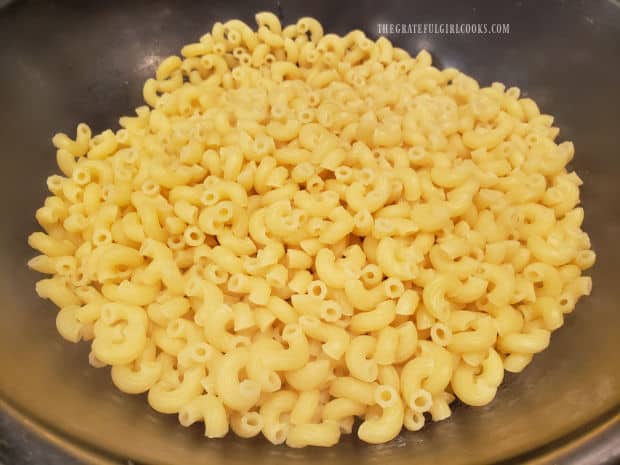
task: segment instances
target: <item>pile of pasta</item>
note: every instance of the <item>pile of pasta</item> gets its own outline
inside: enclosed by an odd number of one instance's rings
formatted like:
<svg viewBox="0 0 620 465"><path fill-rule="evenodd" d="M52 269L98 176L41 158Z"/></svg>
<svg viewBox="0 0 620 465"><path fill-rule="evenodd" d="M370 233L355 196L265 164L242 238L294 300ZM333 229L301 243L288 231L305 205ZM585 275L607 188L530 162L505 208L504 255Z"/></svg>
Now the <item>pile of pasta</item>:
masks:
<svg viewBox="0 0 620 465"><path fill-rule="evenodd" d="M578 207L580 178L565 167L575 154L572 142L554 143L559 130L532 100L497 82L485 87L455 69L438 70L425 50L414 58L382 37L374 42L357 29L342 37L324 33L319 21L307 17L283 28L274 14L257 13L257 32L237 19L214 25L212 31L162 62L143 88L146 105L120 120L121 129L93 135L87 124L79 124L75 138L59 133L53 139L61 174L47 178L50 195L35 215L45 232L33 232L28 243L42 254L28 262L32 269L54 276L37 282L36 293L58 305L57 329L67 341L91 341L90 364L110 367L113 383L126 393L148 393L148 403L159 412L177 415L182 426L204 421L206 437L223 437L231 429L242 438L262 434L273 444L330 446L355 429L363 442L384 444L405 429L419 431L426 421L447 419L454 399L479 407L492 401L506 371L519 372L542 350L581 296L591 293L591 279L581 274L596 261L587 234L580 229L585 213Z"/></svg>

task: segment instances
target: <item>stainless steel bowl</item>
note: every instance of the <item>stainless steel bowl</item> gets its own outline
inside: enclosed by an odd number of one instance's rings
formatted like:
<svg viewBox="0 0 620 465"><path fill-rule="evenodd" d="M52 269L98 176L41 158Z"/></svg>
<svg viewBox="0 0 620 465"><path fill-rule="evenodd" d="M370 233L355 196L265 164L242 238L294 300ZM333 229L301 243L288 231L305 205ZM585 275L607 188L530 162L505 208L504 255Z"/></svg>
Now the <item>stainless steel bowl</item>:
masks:
<svg viewBox="0 0 620 465"><path fill-rule="evenodd" d="M436 0L432 2L370 1L182 1L145 0L105 2L23 0L0 9L0 194L2 215L0 277L0 404L5 415L15 416L25 427L89 463L109 463L121 458L152 464L248 463L252 462L396 464L559 463L587 464L612 463L620 459L620 310L620 246L620 158L617 153L620 116L620 8L617 1L467 2ZM551 346L519 376L508 376L495 401L485 408L457 407L451 420L428 426L420 433L404 433L387 445L369 446L349 437L335 448L296 450L272 446L261 440L204 440L199 427L183 429L174 418L152 412L143 398L124 395L111 386L108 370L94 370L87 364L87 346L66 344L55 332L53 306L36 298L33 288L37 276L24 267L33 252L26 246L26 234L37 229L32 215L45 196L45 177L55 171L50 136L57 130L72 131L80 120L90 122L97 131L117 124L117 116L128 113L141 102L141 84L153 71L158 61L209 29L214 21L238 16L250 23L256 10L278 10L286 23L306 14L319 18L328 30L341 33L360 27L375 36L377 23L510 23L509 35L392 35L392 41L413 53L427 47L442 66L455 66L485 83L496 80L523 88L546 112L555 115L563 139L574 140L577 152L573 165L585 182L581 195L586 212L586 226L599 257L593 272L594 294L581 302L561 330L553 335Z"/></svg>

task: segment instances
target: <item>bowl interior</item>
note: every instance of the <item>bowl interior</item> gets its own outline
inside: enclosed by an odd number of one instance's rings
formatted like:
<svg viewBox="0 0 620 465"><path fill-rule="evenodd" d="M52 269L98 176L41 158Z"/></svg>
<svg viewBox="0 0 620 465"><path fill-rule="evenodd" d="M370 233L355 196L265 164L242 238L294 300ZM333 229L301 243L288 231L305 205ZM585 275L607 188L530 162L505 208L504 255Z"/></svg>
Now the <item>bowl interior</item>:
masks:
<svg viewBox="0 0 620 465"><path fill-rule="evenodd" d="M70 2L55 1L17 2L0 10L0 68L2 72L0 125L2 222L0 229L0 303L3 315L0 325L0 394L11 406L51 432L73 442L109 455L153 464L246 463L251 461L286 460L296 463L409 463L414 456L416 465L443 463L455 465L496 462L520 456L616 413L620 399L620 371L618 367L620 313L617 309L620 251L616 239L620 234L620 158L616 157L620 100L616 82L620 71L620 9L615 2L507 2L492 4L483 1L406 3L395 0L322 2L200 1ZM590 233L598 261L592 272L594 287L592 296L581 301L562 329L553 335L551 346L520 375L507 377L492 405L476 409L459 406L450 420L430 425L419 433L404 433L388 444L368 447L350 436L330 450L276 448L261 440L204 440L199 426L184 430L174 417L153 413L142 396L128 396L114 389L107 369L95 370L87 364L87 345L70 345L55 333L55 308L37 298L33 288L38 275L26 269L26 262L33 254L26 244L27 234L38 229L33 216L46 194L45 177L55 172L55 156L49 139L57 131L72 132L79 121L87 121L95 131L117 126L117 119L141 103L141 84L152 75L158 62L209 30L214 21L238 17L253 25L254 12L279 8L286 24L307 15L320 19L326 30L342 34L357 27L376 38L378 23L510 23L510 35L405 34L389 36L394 43L414 54L426 47L442 67L455 66L487 85L495 80L518 87L538 102L543 111L555 116L561 140L573 140L577 149L573 165L583 180L582 201L586 211L585 230Z"/></svg>

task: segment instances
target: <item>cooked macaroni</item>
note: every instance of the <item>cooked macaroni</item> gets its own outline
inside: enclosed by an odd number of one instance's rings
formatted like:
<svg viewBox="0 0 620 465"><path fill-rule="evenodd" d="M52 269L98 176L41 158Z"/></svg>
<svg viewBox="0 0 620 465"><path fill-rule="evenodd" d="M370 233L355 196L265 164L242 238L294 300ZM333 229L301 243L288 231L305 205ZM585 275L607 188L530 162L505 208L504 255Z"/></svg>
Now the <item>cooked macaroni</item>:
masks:
<svg viewBox="0 0 620 465"><path fill-rule="evenodd" d="M177 414L182 426L203 421L207 438L224 437L230 429L240 437L262 435L274 444L332 446L361 418L357 436L370 444L390 441L404 428L417 432L427 421L448 419L452 400L479 407L492 401L506 371L519 372L549 345L551 332L561 327L580 297L591 293L591 279L580 274L596 261L588 236L581 228L585 212L578 206L580 178L566 167L575 154L572 142L555 143L559 130L532 100L498 82L485 87L454 68L438 70L425 50L412 57L383 38L373 42L357 29L342 37L325 33L319 21L306 17L284 28L274 13L257 13L257 32L237 19L215 24L212 31L163 61L142 89L146 105L119 120L121 128L94 135L86 124L79 124L75 138L59 133L53 139L61 174L47 178L50 195L35 215L44 231L30 235L29 244L41 253L29 262L30 268L53 276L37 282L36 293L58 305L57 329L67 341L91 341L90 363L97 367L110 365L113 383L125 393L148 393L148 402L156 411Z"/></svg>

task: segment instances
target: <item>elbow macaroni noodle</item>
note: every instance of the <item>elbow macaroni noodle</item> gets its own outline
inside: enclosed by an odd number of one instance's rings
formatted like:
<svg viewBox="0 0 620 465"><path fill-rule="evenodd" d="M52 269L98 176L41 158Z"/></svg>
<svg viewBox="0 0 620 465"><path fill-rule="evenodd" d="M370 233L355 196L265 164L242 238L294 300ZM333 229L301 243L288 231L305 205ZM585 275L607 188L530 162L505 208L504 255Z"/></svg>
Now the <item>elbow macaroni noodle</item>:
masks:
<svg viewBox="0 0 620 465"><path fill-rule="evenodd" d="M343 37L324 33L321 23L309 17L283 28L274 13L257 13L258 31L237 20L215 24L212 31L160 63L155 76L144 84L145 105L120 120L121 129L94 135L86 124L79 124L75 138L59 133L53 139L61 174L48 177L49 196L35 215L44 232L34 232L27 241L41 254L29 261L30 268L53 276L37 282L36 293L58 305L57 329L67 341L91 341L91 365L110 365L113 383L125 393L148 393L148 403L160 412L177 414L183 427L201 420L208 438L224 437L230 429L241 438L262 434L274 444L332 446L362 418L356 435L370 444L390 441L404 428L414 431L451 416L450 403L457 398L473 407L490 403L507 371L519 372L549 344L551 332L559 328L581 297L591 292L591 279L580 274L596 261L588 235L580 229L585 212L578 206L580 178L566 167L575 154L572 142L555 143L559 131L532 100L498 82L485 87L456 69L437 70L426 50L413 57L383 38L374 42L355 30Z"/></svg>

